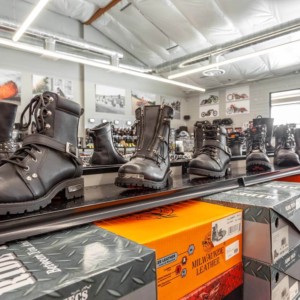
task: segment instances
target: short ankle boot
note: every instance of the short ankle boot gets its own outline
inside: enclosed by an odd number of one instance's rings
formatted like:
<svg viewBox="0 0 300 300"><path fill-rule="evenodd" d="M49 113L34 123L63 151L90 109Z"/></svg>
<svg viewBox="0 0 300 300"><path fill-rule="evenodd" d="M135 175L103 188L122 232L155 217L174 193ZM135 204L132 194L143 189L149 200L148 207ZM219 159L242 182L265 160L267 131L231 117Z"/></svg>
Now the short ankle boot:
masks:
<svg viewBox="0 0 300 300"><path fill-rule="evenodd" d="M2 102L0 102L0 165L3 164L1 159L6 159L14 153L18 148L18 144L13 141L12 140L12 134L15 121L15 118L17 110L18 105Z"/></svg>
<svg viewBox="0 0 300 300"><path fill-rule="evenodd" d="M188 173L196 175L214 177L223 177L229 171L230 167L231 152L227 145L227 134L226 129L222 126L216 125L212 125L208 124L197 128L199 136L203 136L202 148L199 152L198 156L190 161L189 166Z"/></svg>
<svg viewBox="0 0 300 300"><path fill-rule="evenodd" d="M115 181L116 185L124 187L143 187L155 189L161 189L172 184L172 180L170 167L169 150L170 121L173 116L173 109L169 106L165 105L161 106L157 105L151 105L136 109L136 130L137 140L136 151L129 161L120 167L118 172L118 176Z"/></svg>
<svg viewBox="0 0 300 300"><path fill-rule="evenodd" d="M280 167L291 167L300 165L299 157L296 152L295 150L295 146L294 129L291 125L287 124L288 125L281 125L276 128L275 133L275 146L274 161L274 165L276 165Z"/></svg>
<svg viewBox="0 0 300 300"><path fill-rule="evenodd" d="M248 129L246 133L246 169L248 172L267 171L271 170L272 166L266 152L266 133L267 129L265 124L261 125L258 125Z"/></svg>
<svg viewBox="0 0 300 300"><path fill-rule="evenodd" d="M66 199L71 199L75 197L79 197L83 195L83 182L81 161L78 156L77 145L77 135L79 119L82 112L79 104L61 97L54 93L46 92L41 95L34 97L26 107L21 116L21 127L31 129L32 134L28 135L24 139L22 148L18 149L9 159L4 159L5 163L0 168L0 215L22 213L38 210L43 207L51 203L51 201L60 191L64 191ZM28 123L24 124L25 114Z"/></svg>
<svg viewBox="0 0 300 300"><path fill-rule="evenodd" d="M95 127L89 131L89 135L92 137L94 145L94 151L90 163L97 165L103 165L122 164L126 162L122 155L117 151L113 142L112 127L110 123L106 122Z"/></svg>

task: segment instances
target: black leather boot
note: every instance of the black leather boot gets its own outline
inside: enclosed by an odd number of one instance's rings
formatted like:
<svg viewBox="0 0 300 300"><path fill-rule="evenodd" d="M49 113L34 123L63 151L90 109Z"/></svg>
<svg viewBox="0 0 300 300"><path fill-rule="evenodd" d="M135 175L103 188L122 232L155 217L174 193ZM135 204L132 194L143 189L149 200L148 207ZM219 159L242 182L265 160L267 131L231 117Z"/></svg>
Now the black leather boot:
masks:
<svg viewBox="0 0 300 300"><path fill-rule="evenodd" d="M299 157L295 151L295 147L294 128L288 124L286 125L281 125L276 128L275 133L275 146L274 161L274 165L276 165L280 167L289 167L296 166L300 165Z"/></svg>
<svg viewBox="0 0 300 300"><path fill-rule="evenodd" d="M201 148L202 150L203 144L203 128L206 124L207 125L211 123L208 121L197 121L194 125L194 147L193 156L191 157L196 158L200 153Z"/></svg>
<svg viewBox="0 0 300 300"><path fill-rule="evenodd" d="M0 102L0 165L2 164L1 160L7 158L11 155L18 149L18 147L17 143L16 143L11 140L12 136L12 133L15 121L15 118L17 110L18 105L2 102Z"/></svg>
<svg viewBox="0 0 300 300"><path fill-rule="evenodd" d="M234 156L241 156L242 154L242 147L245 141L245 135L239 132L233 132L228 135L228 146L230 149L233 157Z"/></svg>
<svg viewBox="0 0 300 300"><path fill-rule="evenodd" d="M173 116L173 109L169 106L164 106L154 105L152 106L145 106L136 110L136 124L137 146L135 154L132 157L130 161L121 166L118 172L118 176L115 181L115 185L126 187L144 187L156 189L161 189L172 184L169 155L169 146L170 120Z"/></svg>
<svg viewBox="0 0 300 300"><path fill-rule="evenodd" d="M263 118L263 117L259 115L257 118L253 119L253 126L255 127L258 125L266 125L266 150L269 154L269 152L274 152L275 150L274 146L271 143L271 142L273 135L273 127L274 119L272 118Z"/></svg>
<svg viewBox="0 0 300 300"><path fill-rule="evenodd" d="M83 195L83 179L81 178L82 170L81 162L77 153L77 138L78 124L81 113L81 109L79 104L61 97L54 93L46 92L41 95L34 97L26 107L21 116L21 126L28 129L31 123L31 134L25 137L23 143L23 147L16 151L9 159L5 160L5 164L0 167L0 215L9 213L14 214L38 210L43 207L49 204L56 194L64 190L66 198L69 199ZM29 116L25 118L30 121L26 124L23 123L24 117L27 112Z"/></svg>
<svg viewBox="0 0 300 300"><path fill-rule="evenodd" d="M272 166L266 152L265 142L266 138L266 133L267 129L265 124L261 125L258 125L252 128L249 128L246 133L246 147L247 151L246 156L246 170L250 172L263 171L267 171L271 170Z"/></svg>
<svg viewBox="0 0 300 300"><path fill-rule="evenodd" d="M100 165L122 164L126 162L126 161L122 156L116 149L113 142L112 131L112 127L110 123L106 122L95 127L89 131L89 135L92 137L94 145L94 151L90 162L93 164Z"/></svg>
<svg viewBox="0 0 300 300"><path fill-rule="evenodd" d="M227 134L226 130L223 126L215 125L204 125L199 128L200 132L199 135L203 134L203 145L200 151L198 156L190 161L189 166L188 173L196 175L214 177L223 177L230 168L230 164L231 154L230 150L227 146Z"/></svg>

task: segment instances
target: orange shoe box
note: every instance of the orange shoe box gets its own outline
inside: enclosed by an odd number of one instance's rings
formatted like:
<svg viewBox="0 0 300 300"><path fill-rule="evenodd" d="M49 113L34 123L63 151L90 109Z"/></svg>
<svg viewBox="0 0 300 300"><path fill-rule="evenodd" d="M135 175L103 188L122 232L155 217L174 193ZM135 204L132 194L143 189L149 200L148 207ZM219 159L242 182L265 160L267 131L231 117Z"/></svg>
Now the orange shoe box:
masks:
<svg viewBox="0 0 300 300"><path fill-rule="evenodd" d="M148 246L156 251L156 256L158 299L179 299L236 265L242 261L242 210L192 200L157 208L147 211L113 219L97 222L96 225L141 244Z"/></svg>

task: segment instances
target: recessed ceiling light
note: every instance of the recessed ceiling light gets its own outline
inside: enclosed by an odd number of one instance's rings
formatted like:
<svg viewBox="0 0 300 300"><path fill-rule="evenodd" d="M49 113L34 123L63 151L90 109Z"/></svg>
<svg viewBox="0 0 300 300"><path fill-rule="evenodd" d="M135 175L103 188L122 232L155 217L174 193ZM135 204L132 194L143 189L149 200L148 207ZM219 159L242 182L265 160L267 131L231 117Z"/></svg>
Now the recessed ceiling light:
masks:
<svg viewBox="0 0 300 300"><path fill-rule="evenodd" d="M220 76L225 74L225 70L223 69L215 68L213 68L211 69L205 70L201 73L205 76L212 77Z"/></svg>

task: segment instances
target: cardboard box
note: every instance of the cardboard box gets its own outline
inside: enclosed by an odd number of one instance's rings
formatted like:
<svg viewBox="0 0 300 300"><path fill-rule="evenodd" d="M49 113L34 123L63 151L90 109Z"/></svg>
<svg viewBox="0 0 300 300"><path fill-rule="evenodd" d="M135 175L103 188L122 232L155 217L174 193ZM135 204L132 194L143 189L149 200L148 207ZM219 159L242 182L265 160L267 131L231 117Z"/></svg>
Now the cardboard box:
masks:
<svg viewBox="0 0 300 300"><path fill-rule="evenodd" d="M236 189L229 191L216 194L200 199L203 201L243 209L243 255L258 260L271 264L277 261L300 243L300 189L288 189L284 186L290 184L285 182L282 188L282 182L274 182Z"/></svg>
<svg viewBox="0 0 300 300"><path fill-rule="evenodd" d="M24 300L39 299L63 299L67 300L114 299L133 300L147 299L156 300L156 292L155 254L152 250L109 232L94 225L89 225L73 229L0 246L0 300L20 299Z"/></svg>
<svg viewBox="0 0 300 300"><path fill-rule="evenodd" d="M285 255L278 261L273 266L250 258L244 257L244 295L243 300L291 300L300 299L300 246L298 246Z"/></svg>
<svg viewBox="0 0 300 300"><path fill-rule="evenodd" d="M208 300L206 299L220 300L227 296L237 288L243 284L243 264L239 263L227 271L214 278L205 284L201 286L192 292L188 294L181 298L181 300Z"/></svg>
<svg viewBox="0 0 300 300"><path fill-rule="evenodd" d="M161 207L144 212L100 222L96 225L156 250L158 299L178 299L185 295L241 262L242 233L242 214L241 210L195 201L188 201L180 203Z"/></svg>

